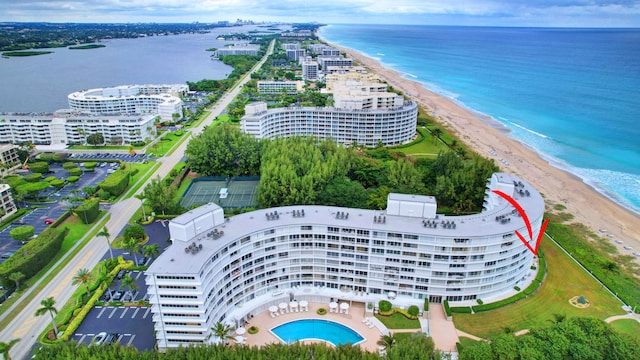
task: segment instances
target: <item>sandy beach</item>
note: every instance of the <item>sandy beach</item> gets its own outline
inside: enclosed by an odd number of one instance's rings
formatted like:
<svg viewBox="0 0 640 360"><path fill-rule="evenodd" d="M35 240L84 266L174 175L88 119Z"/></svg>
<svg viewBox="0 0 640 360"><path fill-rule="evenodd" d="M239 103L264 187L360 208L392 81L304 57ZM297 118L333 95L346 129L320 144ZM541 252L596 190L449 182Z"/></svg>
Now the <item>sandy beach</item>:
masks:
<svg viewBox="0 0 640 360"><path fill-rule="evenodd" d="M520 176L535 186L546 200L547 208L559 203L567 207L564 211L574 215L574 222L582 223L617 247L620 254L630 255L634 252L640 252L640 216L624 208L599 193L576 176L553 166L531 149L509 136L505 128L490 119L484 119L454 102L448 98L426 89L422 84L403 77L398 72L384 67L377 61L355 50L333 45L346 53L356 61L378 75L383 80L420 103L428 111L433 113L439 122L451 130L466 144L482 156L493 158L502 171ZM633 250L626 250L622 246L631 246ZM614 240L621 240L623 244L616 244ZM502 157L509 165L499 161ZM495 156L488 151L495 150ZM640 259L636 257L635 261L640 263Z"/></svg>

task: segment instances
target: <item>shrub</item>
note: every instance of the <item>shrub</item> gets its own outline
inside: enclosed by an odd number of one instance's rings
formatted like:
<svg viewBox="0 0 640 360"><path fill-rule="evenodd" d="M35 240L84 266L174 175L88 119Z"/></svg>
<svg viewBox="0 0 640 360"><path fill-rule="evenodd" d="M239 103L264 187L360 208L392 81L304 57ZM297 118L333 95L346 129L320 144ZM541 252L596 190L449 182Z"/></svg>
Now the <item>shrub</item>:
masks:
<svg viewBox="0 0 640 360"><path fill-rule="evenodd" d="M49 164L46 162L42 161L40 162L36 162L29 164L29 169L34 173L46 173L51 170L50 169Z"/></svg>
<svg viewBox="0 0 640 360"><path fill-rule="evenodd" d="M60 156L56 154L41 154L39 157L40 160L44 162L50 163L55 162L60 162L61 160Z"/></svg>
<svg viewBox="0 0 640 360"><path fill-rule="evenodd" d="M327 312L325 308L320 308L317 310L317 314L320 315L325 315Z"/></svg>
<svg viewBox="0 0 640 360"><path fill-rule="evenodd" d="M87 169L92 169L96 167L97 165L97 163L95 162L85 162L84 164L84 168Z"/></svg>
<svg viewBox="0 0 640 360"><path fill-rule="evenodd" d="M451 313L455 313L468 314L472 313L472 308L468 306L464 306L462 307L451 307L450 309Z"/></svg>
<svg viewBox="0 0 640 360"><path fill-rule="evenodd" d="M477 303L480 305L484 304L482 303L484 302L480 299L477 299Z"/></svg>
<svg viewBox="0 0 640 360"><path fill-rule="evenodd" d="M24 281L30 278L42 269L56 256L59 251L67 231L66 228L58 228L48 227L35 239L31 240L21 248L12 256L0 265L0 278L7 279L9 274L19 271L25 275Z"/></svg>
<svg viewBox="0 0 640 360"><path fill-rule="evenodd" d="M424 300L423 311L429 311L429 302L428 298L425 298Z"/></svg>
<svg viewBox="0 0 640 360"><path fill-rule="evenodd" d="M49 184L54 187L58 189L63 187L65 183L65 181L64 180L56 179L51 181L50 180Z"/></svg>
<svg viewBox="0 0 640 360"><path fill-rule="evenodd" d="M514 290L519 291L522 289L518 286L514 286Z"/></svg>
<svg viewBox="0 0 640 360"><path fill-rule="evenodd" d="M43 174L34 172L35 173L28 174L24 176L23 175L23 180L27 182L32 183L39 182L41 179Z"/></svg>
<svg viewBox="0 0 640 360"><path fill-rule="evenodd" d="M110 199L112 195L108 192L102 189L100 189L97 194L100 199L103 200L108 200Z"/></svg>
<svg viewBox="0 0 640 360"><path fill-rule="evenodd" d="M452 316L452 312L449 306L448 300L445 300L443 303L444 308L445 312L448 317Z"/></svg>
<svg viewBox="0 0 640 360"><path fill-rule="evenodd" d="M379 310L381 312L388 313L392 308L392 303L386 300L380 300L378 304Z"/></svg>
<svg viewBox="0 0 640 360"><path fill-rule="evenodd" d="M85 201L74 210L75 215L85 224L89 224L93 223L98 216L100 211L99 208L99 199L90 199Z"/></svg>
<svg viewBox="0 0 640 360"><path fill-rule="evenodd" d="M51 182L58 179L54 176L50 176L46 178L43 180L46 182L52 183Z"/></svg>
<svg viewBox="0 0 640 360"><path fill-rule="evenodd" d="M10 236L15 240L20 241L24 241L28 240L32 238L35 232L34 226L26 225L14 228L10 230Z"/></svg>
<svg viewBox="0 0 640 360"><path fill-rule="evenodd" d="M116 171L103 180L99 185L102 189L108 192L114 196L118 196L124 192L127 188L129 184L129 175L128 171Z"/></svg>
<svg viewBox="0 0 640 360"><path fill-rule="evenodd" d="M259 328L255 326L251 326L250 328L249 326L248 333L251 334L255 334L259 332Z"/></svg>
<svg viewBox="0 0 640 360"><path fill-rule="evenodd" d="M410 305L412 306L409 306L408 311L407 309L408 314L412 316L413 317L417 317L419 313L419 309L418 306L414 305Z"/></svg>
<svg viewBox="0 0 640 360"><path fill-rule="evenodd" d="M4 176L5 183L15 189L18 186L25 183L25 182L21 176L15 175L10 175L5 177Z"/></svg>
<svg viewBox="0 0 640 360"><path fill-rule="evenodd" d="M79 176L83 173L81 169L77 167L73 168L71 168L67 170L69 175L78 176Z"/></svg>
<svg viewBox="0 0 640 360"><path fill-rule="evenodd" d="M63 169L68 170L72 168L76 168L78 166L77 163L73 162L66 162L62 164Z"/></svg>
<svg viewBox="0 0 640 360"><path fill-rule="evenodd" d="M145 231L143 227L139 225L133 225L128 227L124 229L123 238L128 239L132 238L136 240L143 240L146 235Z"/></svg>
<svg viewBox="0 0 640 360"><path fill-rule="evenodd" d="M79 181L79 176L70 176L65 180L70 183L74 183L78 181Z"/></svg>

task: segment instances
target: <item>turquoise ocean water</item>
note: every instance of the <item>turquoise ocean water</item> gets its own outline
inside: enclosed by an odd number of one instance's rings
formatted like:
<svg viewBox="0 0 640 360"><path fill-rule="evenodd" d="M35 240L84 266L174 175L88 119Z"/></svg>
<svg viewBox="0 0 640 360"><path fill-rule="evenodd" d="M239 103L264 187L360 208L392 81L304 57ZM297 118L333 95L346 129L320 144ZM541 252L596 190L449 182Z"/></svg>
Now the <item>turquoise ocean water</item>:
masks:
<svg viewBox="0 0 640 360"><path fill-rule="evenodd" d="M380 61L386 66L403 73L405 77L421 82L425 87L453 99L463 106L489 116L503 124L514 138L534 149L551 163L580 177L588 184L620 204L640 214L640 29L507 28L485 27L453 27L409 25L328 25L318 31L321 37L334 44L354 49Z"/></svg>

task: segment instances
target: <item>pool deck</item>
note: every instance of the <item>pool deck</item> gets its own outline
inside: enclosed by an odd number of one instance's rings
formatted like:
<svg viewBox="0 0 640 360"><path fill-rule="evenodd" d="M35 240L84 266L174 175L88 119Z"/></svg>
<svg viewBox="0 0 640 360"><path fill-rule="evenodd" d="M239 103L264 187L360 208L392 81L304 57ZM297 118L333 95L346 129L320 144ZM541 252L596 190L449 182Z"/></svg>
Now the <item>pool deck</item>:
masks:
<svg viewBox="0 0 640 360"><path fill-rule="evenodd" d="M316 311L320 308L324 308L328 311L329 308L327 303L323 303L309 302L309 311L297 312L292 312L271 318L269 311L263 312L253 318L245 327L256 326L260 329L257 334L249 334L243 335L247 338L246 343L249 346L260 346L272 343L278 343L280 342L269 330L281 324L300 319L317 319L333 321L349 327L357 332L366 339L358 344L362 349L371 352L379 351L379 347L376 343L382 334L377 327L369 328L363 322L365 315L364 303L353 303L349 310L349 314L328 313L325 315L318 315Z"/></svg>

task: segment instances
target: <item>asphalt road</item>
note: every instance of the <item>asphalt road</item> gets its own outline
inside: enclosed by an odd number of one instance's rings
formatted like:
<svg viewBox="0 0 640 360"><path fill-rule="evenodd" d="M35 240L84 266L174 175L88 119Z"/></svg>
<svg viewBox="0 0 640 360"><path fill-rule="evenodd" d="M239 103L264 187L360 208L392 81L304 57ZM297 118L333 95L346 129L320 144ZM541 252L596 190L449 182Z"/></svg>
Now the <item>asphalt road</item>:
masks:
<svg viewBox="0 0 640 360"><path fill-rule="evenodd" d="M22 295L22 301L29 301L28 305L19 313L9 325L0 331L0 338L4 343L16 338L22 339L9 351L12 359L24 359L28 356L38 337L51 322L49 316L35 317L35 312L40 306L41 301L49 297L54 297L56 301L56 307L59 308L66 303L77 287L71 285L72 279L77 270L83 268L93 268L103 257L108 250L107 242L101 237L94 237L40 292L33 291L40 282L35 284ZM124 227L140 206L140 201L132 197L112 205L109 211L111 217L106 225L110 234L118 234ZM192 129L192 136L201 133L205 127L211 124L240 92L242 85L249 81L251 76L247 75L240 81L239 85L234 88L210 109L211 113L197 128ZM136 194L140 193L149 182L157 176L164 178L170 171L183 157L188 141L184 141L171 155L158 159L161 165ZM254 68L252 72L259 69L273 50L274 43L272 42L266 55ZM19 301L3 313L0 320L9 314L13 314Z"/></svg>

